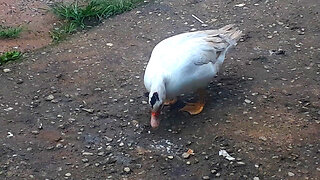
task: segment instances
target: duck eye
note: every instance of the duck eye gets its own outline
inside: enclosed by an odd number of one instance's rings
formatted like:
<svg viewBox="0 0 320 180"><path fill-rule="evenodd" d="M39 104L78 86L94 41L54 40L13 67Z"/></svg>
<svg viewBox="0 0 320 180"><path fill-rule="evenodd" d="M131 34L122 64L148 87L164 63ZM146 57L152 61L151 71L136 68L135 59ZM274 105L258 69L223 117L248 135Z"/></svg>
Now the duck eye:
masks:
<svg viewBox="0 0 320 180"><path fill-rule="evenodd" d="M159 97L157 92L153 93L153 96L151 98L150 103L152 107L153 109L153 107L157 100L158 101L159 101Z"/></svg>

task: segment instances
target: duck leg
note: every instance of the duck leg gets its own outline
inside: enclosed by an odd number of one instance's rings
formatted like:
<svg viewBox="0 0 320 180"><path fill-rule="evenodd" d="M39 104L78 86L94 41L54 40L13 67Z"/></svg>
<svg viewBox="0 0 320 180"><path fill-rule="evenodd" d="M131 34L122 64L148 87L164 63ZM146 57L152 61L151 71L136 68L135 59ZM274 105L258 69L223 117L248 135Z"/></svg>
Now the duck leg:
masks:
<svg viewBox="0 0 320 180"><path fill-rule="evenodd" d="M191 115L195 115L200 113L200 111L201 113L205 104L206 92L204 89L199 89L197 92L199 96L199 98L198 102L194 103L187 103L184 107L179 110L180 111L185 111L191 114Z"/></svg>
<svg viewBox="0 0 320 180"><path fill-rule="evenodd" d="M175 99L166 99L164 103L164 105L172 105L176 103L177 102L177 98L173 98Z"/></svg>

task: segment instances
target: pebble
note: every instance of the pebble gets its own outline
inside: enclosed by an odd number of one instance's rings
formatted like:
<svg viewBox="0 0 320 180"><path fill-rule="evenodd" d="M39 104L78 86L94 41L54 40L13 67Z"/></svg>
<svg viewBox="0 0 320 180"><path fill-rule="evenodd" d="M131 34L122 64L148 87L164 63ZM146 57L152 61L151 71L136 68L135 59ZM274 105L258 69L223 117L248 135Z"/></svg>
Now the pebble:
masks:
<svg viewBox="0 0 320 180"><path fill-rule="evenodd" d="M52 94L48 95L45 99L45 100L50 101L54 99L54 96Z"/></svg>
<svg viewBox="0 0 320 180"><path fill-rule="evenodd" d="M203 176L202 179L207 180L211 178L208 176Z"/></svg>
<svg viewBox="0 0 320 180"><path fill-rule="evenodd" d="M110 151L112 148L112 146L108 145L106 148L107 151Z"/></svg>
<svg viewBox="0 0 320 180"><path fill-rule="evenodd" d="M88 112L89 113L93 113L94 111L94 109L92 109L82 108L82 110Z"/></svg>
<svg viewBox="0 0 320 180"><path fill-rule="evenodd" d="M250 104L252 101L248 99L243 100L246 102L244 103Z"/></svg>
<svg viewBox="0 0 320 180"><path fill-rule="evenodd" d="M106 43L107 46L112 47L113 45L113 43Z"/></svg>
<svg viewBox="0 0 320 180"><path fill-rule="evenodd" d="M11 72L11 70L6 68L7 69L3 69L3 72L6 73Z"/></svg>
<svg viewBox="0 0 320 180"><path fill-rule="evenodd" d="M296 175L294 173L290 172L288 172L288 176L292 177L292 176Z"/></svg>
<svg viewBox="0 0 320 180"><path fill-rule="evenodd" d="M94 154L90 152L83 152L83 154L81 155L88 156L92 156Z"/></svg>
<svg viewBox="0 0 320 180"><path fill-rule="evenodd" d="M267 141L267 138L264 136L260 136L259 139L265 141Z"/></svg>
<svg viewBox="0 0 320 180"><path fill-rule="evenodd" d="M169 159L173 159L175 157L171 155L170 155L166 157Z"/></svg>
<svg viewBox="0 0 320 180"><path fill-rule="evenodd" d="M13 108L11 107L7 107L9 108L4 109L4 111L8 111L6 112L13 110Z"/></svg>
<svg viewBox="0 0 320 180"><path fill-rule="evenodd" d="M103 156L104 154L104 152L100 152L99 151L98 156Z"/></svg>
<svg viewBox="0 0 320 180"><path fill-rule="evenodd" d="M239 4L236 4L235 7L244 7L246 5L243 3Z"/></svg>
<svg viewBox="0 0 320 180"><path fill-rule="evenodd" d="M112 142L114 140L112 138L105 136L105 137L107 141L108 142Z"/></svg>
<svg viewBox="0 0 320 180"><path fill-rule="evenodd" d="M142 101L142 104L148 104L147 101Z"/></svg>
<svg viewBox="0 0 320 180"><path fill-rule="evenodd" d="M127 174L128 173L132 170L128 167L125 167L124 170Z"/></svg>
<svg viewBox="0 0 320 180"><path fill-rule="evenodd" d="M186 159L190 157L190 154L185 152L182 154L182 156L185 160Z"/></svg>
<svg viewBox="0 0 320 180"><path fill-rule="evenodd" d="M245 165L245 163L241 161L236 163L240 165Z"/></svg>
<svg viewBox="0 0 320 180"><path fill-rule="evenodd" d="M18 79L16 83L18 84L22 84L24 81L22 79Z"/></svg>
<svg viewBox="0 0 320 180"><path fill-rule="evenodd" d="M59 142L56 146L56 148L63 148L63 145L60 143Z"/></svg>
<svg viewBox="0 0 320 180"><path fill-rule="evenodd" d="M254 177L253 180L260 180L259 177Z"/></svg>
<svg viewBox="0 0 320 180"><path fill-rule="evenodd" d="M65 175L66 177L70 177L71 175L71 173L66 173Z"/></svg>
<svg viewBox="0 0 320 180"><path fill-rule="evenodd" d="M218 173L217 172L216 177L218 177L222 174Z"/></svg>
<svg viewBox="0 0 320 180"><path fill-rule="evenodd" d="M39 134L39 131L35 131L37 130L30 132L35 135Z"/></svg>
<svg viewBox="0 0 320 180"><path fill-rule="evenodd" d="M11 132L7 132L7 138L13 137L14 136Z"/></svg>

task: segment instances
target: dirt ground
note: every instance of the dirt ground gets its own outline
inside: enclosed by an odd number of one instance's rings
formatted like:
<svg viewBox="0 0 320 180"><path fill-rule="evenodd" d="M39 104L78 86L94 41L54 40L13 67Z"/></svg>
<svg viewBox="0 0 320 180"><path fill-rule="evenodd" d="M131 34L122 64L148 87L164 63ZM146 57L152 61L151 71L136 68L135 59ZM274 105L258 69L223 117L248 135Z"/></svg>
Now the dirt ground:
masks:
<svg viewBox="0 0 320 180"><path fill-rule="evenodd" d="M22 52L26 52L40 48L46 46L51 43L52 39L51 39L49 31L58 23L58 19L49 11L49 5L56 1L30 0L0 0L0 25L5 26L15 27L19 26L23 28L23 32L22 32L20 37L15 39L0 39L0 53L12 50L18 50Z"/></svg>
<svg viewBox="0 0 320 180"><path fill-rule="evenodd" d="M191 0L179 1L170 0L151 2L130 12L114 17L85 33L79 33L67 41L29 53L23 61L9 64L2 67L0 74L0 179L255 179L320 179L320 41L320 5L318 0L282 1L257 0L253 1L227 0ZM220 74L213 81L208 88L208 102L203 112L195 117L181 113L176 109L166 108L162 116L162 121L158 130L152 130L150 126L149 107L144 96L143 73L153 46L161 40L177 33L204 29L217 28L234 22L246 35L236 48L229 53ZM221 149L227 152L236 159L231 161L218 154ZM191 148L195 153L185 160L181 155ZM185 95L182 100L192 100L193 95ZM195 15L205 23L201 23L191 15Z"/></svg>

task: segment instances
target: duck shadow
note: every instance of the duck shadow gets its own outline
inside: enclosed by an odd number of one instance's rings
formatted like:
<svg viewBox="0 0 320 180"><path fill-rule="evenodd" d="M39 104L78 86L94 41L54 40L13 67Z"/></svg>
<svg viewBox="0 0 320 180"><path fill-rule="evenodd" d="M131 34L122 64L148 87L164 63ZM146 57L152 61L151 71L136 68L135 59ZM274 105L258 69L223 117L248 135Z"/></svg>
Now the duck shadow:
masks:
<svg viewBox="0 0 320 180"><path fill-rule="evenodd" d="M236 75L230 75L226 76L221 76L213 80L206 89L207 93L206 104L203 110L200 114L196 115L191 115L186 112L178 111L188 102L196 102L198 97L195 93L188 94L179 98L176 104L170 106L164 107L162 120L159 128L166 130L170 129L173 130L181 131L185 129L190 129L187 127L195 127L193 126L200 122L203 123L209 118L214 119L214 121L219 121L218 118L214 118L219 115L217 113L226 106L230 108L237 106L243 103L243 92L249 88L250 84L244 79Z"/></svg>

